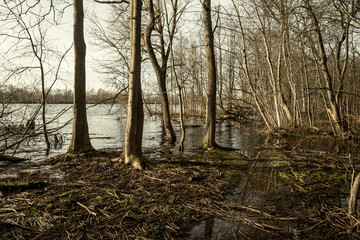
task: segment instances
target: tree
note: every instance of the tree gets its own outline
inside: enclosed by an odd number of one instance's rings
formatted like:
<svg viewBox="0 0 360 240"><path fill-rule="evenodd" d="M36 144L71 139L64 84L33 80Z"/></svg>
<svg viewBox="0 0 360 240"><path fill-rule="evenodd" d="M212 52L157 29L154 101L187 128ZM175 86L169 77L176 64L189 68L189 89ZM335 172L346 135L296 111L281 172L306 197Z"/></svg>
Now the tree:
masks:
<svg viewBox="0 0 360 240"><path fill-rule="evenodd" d="M180 84L177 73L175 67L175 60L173 48L173 37L170 37L169 40L170 55L171 61L171 66L172 74L174 77L178 91L178 95L180 114L180 115L181 136L178 147L179 151L184 151L184 145L186 132L185 130L183 104L183 99L182 88L183 84ZM177 21L178 0L174 0L176 1L171 1L172 5L172 9L174 14L173 19L174 20L173 25L173 29L176 29L175 25ZM165 15L166 19L166 24L168 32L170 33L172 32L171 30L168 11L166 5L166 1L164 0ZM181 11L180 15L184 12L182 11Z"/></svg>
<svg viewBox="0 0 360 240"><path fill-rule="evenodd" d="M25 122L27 126L34 126L37 117L41 112L42 126L31 129L31 134L23 132L19 136L15 143L11 143L7 146L15 146L13 155L19 146L26 139L38 135L40 130L44 136L46 147L46 152L49 153L50 147L50 142L48 134L53 130L48 129L46 115L46 110L47 98L51 90L59 78L59 73L66 55L71 47L67 49L65 53L58 51L52 44L48 31L52 28L56 28L62 19L62 14L69 5L67 2L42 2L38 1L31 4L24 1L5 1L1 5L0 17L1 26L0 39L2 50L0 58L2 61L0 73L4 76L4 83L8 82L15 85L22 79L26 84L32 83L28 79L35 79L40 81L30 88L37 90L36 84L40 84L41 88L41 94L34 93L29 99L32 103L40 103L39 107L35 109L29 118L23 118L21 122ZM29 89L18 95L17 101L24 103L27 94L29 97ZM49 85L51 77L53 78L49 87Z"/></svg>
<svg viewBox="0 0 360 240"><path fill-rule="evenodd" d="M217 146L215 139L216 110L216 66L214 48L214 39L211 18L211 0L204 0L202 3L203 19L205 39L205 48L207 67L208 78L207 93L206 118L206 132L203 141L203 149L212 148Z"/></svg>
<svg viewBox="0 0 360 240"><path fill-rule="evenodd" d="M176 140L176 136L171 123L169 107L169 103L166 84L166 77L168 61L171 47L165 48L164 29L160 11L162 11L160 7L161 3L158 1L156 14L155 12L153 0L148 0L149 22L148 26L145 32L145 43L147 51L157 77L158 86L162 104L162 113L163 115L162 120L165 130L165 131L170 143L174 143ZM160 40L160 48L161 64L158 60L152 42L151 37L152 33L155 29L158 33ZM171 30L169 28L169 42L171 42L174 36L176 27L177 18L175 12L172 21L173 21Z"/></svg>
<svg viewBox="0 0 360 240"><path fill-rule="evenodd" d="M141 81L141 4L141 0L131 0L130 3L130 75L129 88L128 107L127 120L125 132L125 147L124 152L125 158L124 160L125 164L131 164L138 169L143 169L142 143L143 127L144 115L142 102Z"/></svg>
<svg viewBox="0 0 360 240"><path fill-rule="evenodd" d="M342 113L341 107L344 88L345 73L348 66L349 40L349 31L351 20L350 16L343 17L340 12L340 24L339 29L341 29L340 35L336 40L335 36L335 54L336 74L331 74L331 71L329 67L329 57L327 52L323 35L324 30L321 29L318 14L316 13L310 0L305 0L305 4L309 17L311 18L316 38L316 46L314 51L317 61L317 63L322 72L325 84L327 103L326 101L327 110L333 125L334 125L334 131L336 136L343 136L343 134L349 130L347 124L346 118ZM341 53L344 52L345 56L343 60L341 59ZM336 88L335 84L336 82L338 85Z"/></svg>
<svg viewBox="0 0 360 240"><path fill-rule="evenodd" d="M73 107L73 125L72 136L68 151L70 153L77 153L85 151L90 151L94 150L91 144L89 135L86 111L86 46L84 38L84 19L83 0L74 0L74 23L73 30L74 46L75 62L74 71L75 69L74 78L74 84Z"/></svg>

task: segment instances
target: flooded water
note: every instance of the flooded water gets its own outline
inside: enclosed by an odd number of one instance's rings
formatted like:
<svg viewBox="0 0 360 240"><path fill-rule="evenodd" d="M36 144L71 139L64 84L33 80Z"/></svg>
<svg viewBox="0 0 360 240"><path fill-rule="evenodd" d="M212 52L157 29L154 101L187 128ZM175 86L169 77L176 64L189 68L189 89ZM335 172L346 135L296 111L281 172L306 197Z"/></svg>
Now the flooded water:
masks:
<svg viewBox="0 0 360 240"><path fill-rule="evenodd" d="M257 129L246 126L236 128L225 121L217 123L217 131L216 140L218 144L225 147L234 148L249 159L248 170L244 173L239 184L223 203L225 205L235 205L248 207L250 209L260 209L257 204L264 203L262 197L271 195L276 197L279 191L283 191L285 186L279 180L276 170L270 167L268 162L254 160L255 149L263 144L276 145L286 148L302 148L347 155L351 150L348 145L339 143L337 140L329 139L274 138L260 134ZM102 105L90 106L89 104L87 113L89 132L92 144L95 149L113 149L122 150L124 145L126 118L126 112L124 108L119 106ZM25 162L8 164L0 163L0 180L11 177L15 177L20 174L30 174L35 171L48 174L53 178L63 178L62 174L53 171L43 162L47 157L43 137L39 136L21 145L16 156L30 159ZM213 217L205 220L194 226L190 232L193 239L241 239L247 235L241 235L249 230L243 220L251 218L248 211L233 211L233 220L225 220ZM61 144L52 144L49 156L66 153L71 138L72 126L72 110L71 105L49 105L47 111L47 117L50 129L62 128L49 135L52 140L56 137L63 140ZM143 148L163 149L160 151L177 153L177 144L170 146L166 144L166 137L161 125L160 117L156 115L151 116L145 114L143 141ZM200 147L204 133L204 123L200 120L187 120L185 123L187 127L186 132L185 151ZM7 119L2 119L3 123L7 121L18 125L23 124L19 119L28 119L35 105L17 112ZM174 127L178 140L181 134L179 124L174 121ZM277 221L264 222L273 226L277 226ZM36 126L41 124L40 118L36 118ZM65 111L62 115L54 119L60 111ZM257 219L255 223L262 223L263 219ZM291 222L286 227L291 228ZM20 109L20 105L13 106Z"/></svg>
<svg viewBox="0 0 360 240"><path fill-rule="evenodd" d="M250 161L248 170L242 176L238 186L229 194L225 198L222 204L231 207L238 207L238 210L232 209L226 214L226 218L211 217L204 220L192 228L190 233L193 239L204 239L208 240L227 239L253 239L246 236L259 236L255 239L280 239L279 236L272 236L259 231L254 234L254 230L253 226L257 224L266 224L280 228L289 228L294 227L291 222L282 223L275 220L264 217L268 213L262 212L266 204L266 198L270 197L275 199L281 197L286 187L280 180L274 168L269 167L269 162L259 161Z"/></svg>
<svg viewBox="0 0 360 240"><path fill-rule="evenodd" d="M89 128L89 132L92 144L95 149L122 149L124 145L126 118L126 111L124 107L107 105L103 104L94 106L88 105L87 116ZM62 128L54 133L50 134L50 140L53 142L56 133L57 138L62 138L62 144L52 145L50 152L50 156L66 152L71 138L72 126L72 110L71 105L61 104L47 105L47 121L51 121L48 125L48 129ZM246 150L249 146L258 144L263 142L262 137L256 131L249 128L238 129L228 125L226 121L217 125L217 142L222 145L227 147L231 147L242 150ZM166 142L165 133L162 128L159 116L145 114L143 141L143 148L153 148L158 147ZM17 152L16 156L27 158L31 160L38 160L46 158L44 141L41 136L22 144ZM187 126L186 133L185 149L187 149L201 146L204 130L204 123L200 121L192 120L184 122ZM29 119L31 114L38 105L31 105L27 108L20 105L14 105L13 109L21 109L5 119L2 119L3 122L10 122L16 125L25 125L24 122ZM179 124L173 123L178 140L181 135ZM39 115L35 122L36 126L41 126L41 120ZM60 111L65 111L60 117L54 119ZM176 149L176 144L170 148ZM152 106L153 110L157 106Z"/></svg>
<svg viewBox="0 0 360 240"><path fill-rule="evenodd" d="M48 156L46 153L46 149L42 135L24 142L19 147L15 155L16 156L28 159L28 161L17 164L10 164L10 166L6 166L6 175L0 168L0 179L6 178L10 175L16 176L17 172L48 171L42 164L47 157L63 153L67 151L71 138L72 128L72 105L62 104L47 105L47 112L46 116L49 130L60 128L50 134L51 148ZM124 145L126 121L126 109L122 106L114 106L104 104L100 105L88 105L87 116L89 128L89 132L92 144L95 149L111 149L122 150ZM248 127L238 128L231 126L226 122L217 124L217 141L221 146L236 148L244 155L248 155L251 148L264 142L263 136L260 135L257 130ZM156 115L149 116L146 112L144 121L143 148L158 148L163 145L166 152L177 153L177 143L170 146L166 144L166 137L161 124L160 117ZM185 123L187 127L186 132L185 151L195 148L200 147L204 134L204 123L200 120L187 120ZM39 105L25 105L14 104L11 108L19 110L1 121L5 123L10 123L15 126L25 125L27 119L31 119L31 115ZM180 125L174 121L174 129L179 140L181 136ZM36 128L41 126L41 119L39 115L35 121ZM159 106L152 105L152 110L160 110ZM55 144L55 137L61 142ZM11 149L5 153L12 154ZM57 116L60 112L64 112L61 116ZM0 166L5 164L0 162ZM6 143L0 143L1 146ZM4 165L1 169L5 169Z"/></svg>

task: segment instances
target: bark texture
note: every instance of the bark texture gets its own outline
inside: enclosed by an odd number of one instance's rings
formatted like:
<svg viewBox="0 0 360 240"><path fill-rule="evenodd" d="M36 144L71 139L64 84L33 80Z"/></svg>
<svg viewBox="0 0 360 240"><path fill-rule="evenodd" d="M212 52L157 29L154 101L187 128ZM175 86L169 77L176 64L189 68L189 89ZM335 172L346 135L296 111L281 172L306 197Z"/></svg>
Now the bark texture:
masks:
<svg viewBox="0 0 360 240"><path fill-rule="evenodd" d="M359 194L360 182L360 174L358 174L355 178L352 186L351 189L349 203L348 213L351 215L353 215L356 213L357 207L357 199Z"/></svg>
<svg viewBox="0 0 360 240"><path fill-rule="evenodd" d="M141 84L141 0L132 0L130 3L130 55L131 53L130 62L130 74L129 87L128 108L127 121L125 133L125 164L131 164L138 169L143 169L142 145L143 125L144 117L142 101Z"/></svg>
<svg viewBox="0 0 360 240"><path fill-rule="evenodd" d="M343 75L346 68L346 64L344 67L343 73L341 70L338 72L342 72L340 75L339 84L340 85L339 89L335 89L334 82L334 78L331 74L328 65L328 57L325 49L325 45L323 36L320 27L319 21L309 0L307 0L306 3L307 10L312 20L314 27L314 31L316 36L318 51L319 64L322 71L325 82L327 101L328 108L327 110L332 120L334 127L335 135L339 136L343 136L348 130L346 123L345 117L341 114L340 103L341 94L343 90ZM344 30L344 40L347 36L348 30ZM345 64L347 63L347 58L346 56ZM341 46L340 42L337 46ZM338 53L337 56L341 56ZM348 49L345 50L348 51Z"/></svg>
<svg viewBox="0 0 360 240"><path fill-rule="evenodd" d="M74 25L73 30L74 44L75 66L74 85L73 108L73 123L72 136L68 151L71 153L75 153L94 150L91 144L89 135L86 111L86 68L85 64L86 60L86 46L84 38L84 19L83 0L74 0Z"/></svg>
<svg viewBox="0 0 360 240"><path fill-rule="evenodd" d="M214 49L214 40L212 27L211 16L211 0L204 0L202 4L205 41L207 69L208 75L207 94L206 117L206 131L205 136L203 140L203 148L211 148L216 146L215 137L216 111L216 63Z"/></svg>
<svg viewBox="0 0 360 240"><path fill-rule="evenodd" d="M169 103L166 84L166 76L168 60L170 51L170 46L165 51L165 44L163 30L163 26L161 21L160 16L155 16L153 0L148 0L149 23L145 32L145 45L155 72L156 74L159 91L161 97L162 109L162 121L165 131L170 143L175 143L176 139L176 135L173 129L171 122L169 107ZM157 23L157 30L160 36L160 42L161 64L157 59L151 39L151 35L154 30ZM169 37L171 42L173 37L174 31L171 31L171 35Z"/></svg>

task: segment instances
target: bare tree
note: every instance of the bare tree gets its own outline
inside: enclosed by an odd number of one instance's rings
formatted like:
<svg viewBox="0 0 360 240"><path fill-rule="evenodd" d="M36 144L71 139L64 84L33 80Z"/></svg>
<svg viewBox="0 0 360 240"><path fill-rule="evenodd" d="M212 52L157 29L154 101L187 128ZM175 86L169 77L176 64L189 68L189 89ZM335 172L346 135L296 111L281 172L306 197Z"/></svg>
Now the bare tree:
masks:
<svg viewBox="0 0 360 240"><path fill-rule="evenodd" d="M203 18L204 29L205 39L205 46L207 67L208 77L207 94L206 117L206 132L203 141L203 148L207 149L216 147L217 145L215 141L215 136L216 114L216 79L217 75L216 70L216 66L214 48L214 39L211 18L211 0L205 0L202 2Z"/></svg>
<svg viewBox="0 0 360 240"><path fill-rule="evenodd" d="M103 19L99 20L96 16L91 19L91 37L92 44L97 46L102 53L100 59L95 59L98 67L95 69L100 73L104 75L104 78L107 85L111 86L119 92L128 87L128 83L130 67L129 58L130 60L130 39L129 32L130 34L129 23L129 4L111 4L111 7L107 16L107 20ZM124 92L123 97L127 99L127 92ZM111 28L106 27L105 25L111 26Z"/></svg>
<svg viewBox="0 0 360 240"><path fill-rule="evenodd" d="M161 1L157 0L157 8L155 14L154 1L152 0L148 0L149 23L145 32L145 43L147 51L157 77L158 86L162 104L162 120L165 130L165 131L170 143L174 143L176 140L176 136L172 126L170 116L168 94L166 84L166 78L167 68L170 51L170 46L165 46L165 42L163 21L161 11ZM155 52L156 50L153 45L152 40L152 32L156 30L159 37L160 44L159 48L161 63L159 63L158 59ZM171 42L174 37L176 28L177 19L174 15L172 18L173 23L171 29L169 29L169 38Z"/></svg>
<svg viewBox="0 0 360 240"><path fill-rule="evenodd" d="M73 108L73 125L72 136L68 151L70 153L75 153L94 150L91 144L89 134L86 111L86 46L84 38L84 19L83 0L74 0L74 25L73 29L75 61L74 72L74 85Z"/></svg>
<svg viewBox="0 0 360 240"><path fill-rule="evenodd" d="M23 1L5 1L1 6L1 30L0 34L2 47L4 55L0 57L4 62L2 65L2 74L6 74L4 83L8 82L14 84L18 81L26 79L27 85L30 77L39 79L41 91L40 97L36 96L37 101L32 100L33 103L40 103L29 119L23 119L26 123L27 131L23 132L18 125L18 129L22 133L15 134L20 137L13 143L9 143L8 148L11 146L16 146L13 152L13 155L23 140L39 134L39 130L43 134L46 146L46 152L48 153L50 148L49 132L53 131L47 127L46 112L47 97L55 84L58 80L61 66L64 59L70 48L63 53L57 50L50 44L48 32L50 28L56 28L62 18L62 14L69 5L65 2L60 3L53 1L45 3L36 2L29 4ZM36 134L33 130L29 135L29 127L35 125L35 119L41 112L42 128L36 127ZM45 86L53 80L49 87ZM37 90L36 82L33 88ZM24 104L24 98L20 101Z"/></svg>
<svg viewBox="0 0 360 240"><path fill-rule="evenodd" d="M142 144L143 128L144 115L142 102L141 81L141 5L142 7L141 0L131 0L130 3L130 74L129 88L128 110L125 134L125 164L132 164L135 168L139 169L143 168Z"/></svg>
<svg viewBox="0 0 360 240"><path fill-rule="evenodd" d="M184 151L184 144L186 132L185 130L184 117L184 112L182 88L183 84L180 84L177 73L175 67L175 60L173 48L173 39L171 36L169 39L170 56L171 62L171 66L172 74L174 77L178 91L178 95L180 114L181 137L178 147L179 151ZM173 13L174 14L172 18L173 20L174 18L173 25L174 30L175 28L176 22L177 22L178 8L178 0L173 1L173 0L171 2ZM166 1L164 0L164 4L167 29L170 34L171 30L169 18L169 14L166 5ZM183 13L184 7L183 9L180 13L180 15Z"/></svg>
<svg viewBox="0 0 360 240"><path fill-rule="evenodd" d="M344 80L345 74L348 64L349 40L348 42L349 34L349 29L351 20L350 16L341 19L340 25L342 33L340 37L336 41L336 64L337 74L332 75L330 68L329 70L328 54L325 48L325 44L322 30L319 22L319 18L314 9L312 1L308 0L305 0L305 5L308 13L312 21L313 26L313 30L316 36L316 50L313 50L322 72L325 84L327 104L328 106L327 110L335 127L335 135L341 136L348 130L347 121L343 115L341 109L341 100L344 88ZM342 65L340 60L341 52L345 52L345 58ZM337 79L337 86L333 85Z"/></svg>

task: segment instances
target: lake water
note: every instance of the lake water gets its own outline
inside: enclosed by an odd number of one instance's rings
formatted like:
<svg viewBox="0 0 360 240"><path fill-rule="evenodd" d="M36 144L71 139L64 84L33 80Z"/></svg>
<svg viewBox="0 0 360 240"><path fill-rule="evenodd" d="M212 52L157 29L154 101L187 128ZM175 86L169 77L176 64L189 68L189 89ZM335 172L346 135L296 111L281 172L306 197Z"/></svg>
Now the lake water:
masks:
<svg viewBox="0 0 360 240"><path fill-rule="evenodd" d="M229 147L237 149L244 155L249 156L252 148L267 142L271 144L288 145L292 146L301 145L306 148L332 152L337 151L346 153L350 149L338 149L338 145L337 141L318 139L275 138L270 138L260 134L258 129L249 126L235 127L224 121L218 123L216 127L217 134L216 139L217 143L225 147ZM126 108L122 105L113 105L102 104L100 105L87 105L87 116L89 128L89 132L92 144L95 149L111 149L122 150L124 145L126 121ZM63 128L49 135L53 143L55 135L62 138L63 142L61 145L52 146L50 150L49 156L64 153L66 152L71 138L72 128L72 105L66 104L58 104L54 105L47 105L47 113L48 129ZM159 114L150 116L146 111L144 123L143 144L143 148L157 148L162 147L165 151L177 152L177 142L171 146L167 145L165 132L163 131ZM39 136L34 139L23 142L17 151L16 156L27 158L31 161L41 161L47 158L43 136ZM203 120L193 120L185 120L186 130L185 151L200 147L204 134L204 124ZM39 105L25 105L13 104L10 109L16 109L17 111L5 118L1 119L1 123L10 123L14 125L25 125L26 121ZM180 126L177 119L174 119L173 125L178 141L181 136ZM160 112L160 105L149 105L153 112ZM35 121L37 127L41 126L41 119L39 115ZM56 117L60 112L64 112L61 116ZM6 144L1 141L0 146ZM11 150L6 153L10 154Z"/></svg>
<svg viewBox="0 0 360 240"><path fill-rule="evenodd" d="M124 145L126 121L126 109L122 106L114 106L104 104L100 105L88 105L87 116L89 128L89 132L92 144L95 149L113 149L122 150ZM48 129L62 128L54 133L50 134L50 140L54 141L55 135L63 140L63 144L55 146L53 144L49 154L50 156L66 152L71 138L72 128L72 106L64 104L47 105L47 121L51 121L48 125ZM226 122L217 124L217 141L221 146L236 148L246 153L249 148L263 142L263 137L254 129L248 127L238 128L231 126ZM167 146L165 133L162 128L159 115L150 115L145 113L143 140L143 148L158 148L164 145L171 151L177 151L177 143L172 146ZM46 158L46 150L42 135L34 139L24 142L17 151L16 156L24 157L34 161L42 160ZM202 140L204 133L204 123L200 120L189 120L185 121L187 127L186 132L185 150L196 148L201 146ZM12 109L21 109L2 121L18 125L25 125L26 119L30 119L31 115L39 105L30 105L26 108L25 106L14 104ZM181 136L180 126L175 118L173 126L179 140ZM35 121L37 126L41 126L41 119L39 115ZM152 110L160 110L160 106L151 105ZM65 111L62 115L54 119L61 111Z"/></svg>

